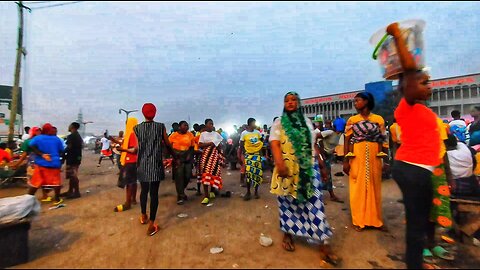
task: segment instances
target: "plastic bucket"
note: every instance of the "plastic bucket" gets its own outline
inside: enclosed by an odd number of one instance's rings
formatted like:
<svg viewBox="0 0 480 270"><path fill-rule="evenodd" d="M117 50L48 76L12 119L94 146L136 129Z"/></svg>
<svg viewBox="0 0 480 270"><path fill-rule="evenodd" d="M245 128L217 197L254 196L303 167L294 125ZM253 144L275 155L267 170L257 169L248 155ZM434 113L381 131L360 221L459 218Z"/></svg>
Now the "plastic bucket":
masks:
<svg viewBox="0 0 480 270"><path fill-rule="evenodd" d="M386 33L386 26L376 32L370 39L370 43L375 47L372 57L373 59L378 60L384 78L388 80L393 80L398 79L398 75L403 72L403 70L397 52L395 43L393 37ZM426 23L422 20L408 20L399 23L400 28L408 49L414 58L417 68L421 69L425 68L425 58L423 36L423 30Z"/></svg>

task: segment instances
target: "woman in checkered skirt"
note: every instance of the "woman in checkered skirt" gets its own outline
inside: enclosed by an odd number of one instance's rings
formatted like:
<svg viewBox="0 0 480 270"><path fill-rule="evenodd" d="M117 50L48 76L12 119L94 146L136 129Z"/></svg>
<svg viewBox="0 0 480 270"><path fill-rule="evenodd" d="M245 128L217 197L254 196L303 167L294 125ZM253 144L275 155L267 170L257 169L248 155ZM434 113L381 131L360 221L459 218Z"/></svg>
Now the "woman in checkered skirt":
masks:
<svg viewBox="0 0 480 270"><path fill-rule="evenodd" d="M321 189L321 180L320 171L325 180L327 175L323 161L317 158L320 152L315 143L315 137L311 121L303 116L300 110L300 96L294 92L290 92L285 95L283 115L275 121L272 127L269 139L275 164L271 185L271 193L277 195L280 215L280 228L284 233L283 246L286 251L294 251L293 236L304 237L322 242L320 249L323 264L331 264L335 265L339 262L339 258L333 254L326 240L332 236L332 232L326 218Z"/></svg>

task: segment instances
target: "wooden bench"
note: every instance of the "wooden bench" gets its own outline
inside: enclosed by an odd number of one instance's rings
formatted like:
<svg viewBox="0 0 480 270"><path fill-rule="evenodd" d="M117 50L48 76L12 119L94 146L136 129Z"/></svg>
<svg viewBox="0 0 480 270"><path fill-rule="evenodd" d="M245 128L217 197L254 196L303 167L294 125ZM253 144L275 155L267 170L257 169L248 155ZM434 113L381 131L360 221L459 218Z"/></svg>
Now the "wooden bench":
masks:
<svg viewBox="0 0 480 270"><path fill-rule="evenodd" d="M455 232L460 238L460 240L463 244L465 235L471 237L476 231L480 229L480 199L472 197L464 197L460 198L452 198L450 199L453 218L455 222L454 227Z"/></svg>

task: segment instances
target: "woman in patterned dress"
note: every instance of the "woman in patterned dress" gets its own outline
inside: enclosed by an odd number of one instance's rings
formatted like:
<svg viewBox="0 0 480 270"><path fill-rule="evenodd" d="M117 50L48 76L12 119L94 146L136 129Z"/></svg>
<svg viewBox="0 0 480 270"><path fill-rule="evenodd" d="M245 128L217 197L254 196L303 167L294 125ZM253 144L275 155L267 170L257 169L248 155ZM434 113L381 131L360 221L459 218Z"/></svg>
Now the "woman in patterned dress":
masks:
<svg viewBox="0 0 480 270"><path fill-rule="evenodd" d="M284 233L283 246L286 251L294 251L293 235L307 238L322 242L320 249L323 264L338 264L339 258L332 253L326 241L333 234L325 217L321 188L320 166L322 169L322 176L326 176L325 166L318 158L320 153L315 141L312 124L309 119L305 118L300 110L300 96L294 92L290 92L285 95L283 115L273 123L269 139L275 164L271 185L271 193L277 195L280 217L280 228Z"/></svg>

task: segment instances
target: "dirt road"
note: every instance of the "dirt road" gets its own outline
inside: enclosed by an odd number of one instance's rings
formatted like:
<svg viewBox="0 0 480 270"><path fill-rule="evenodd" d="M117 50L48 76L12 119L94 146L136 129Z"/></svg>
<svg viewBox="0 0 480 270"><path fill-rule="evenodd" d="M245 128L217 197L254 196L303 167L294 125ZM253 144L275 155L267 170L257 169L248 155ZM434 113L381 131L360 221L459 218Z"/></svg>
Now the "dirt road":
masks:
<svg viewBox="0 0 480 270"><path fill-rule="evenodd" d="M116 187L117 169L106 159L100 168L94 167L98 156L85 152L80 174L82 198L65 201L66 207L48 211L49 204L43 203L41 213L33 223L29 234L30 262L13 268L319 268L319 257L316 245L297 239L295 252L285 252L281 245L282 233L279 228L277 203L275 196L269 193L270 172L265 173L265 180L260 189L260 199L246 202L239 198L244 189L239 186L239 171L224 170L224 190L234 191L232 198L216 198L213 206L209 207L200 204L201 198L194 195L194 191L187 191L190 200L183 206L176 205L175 189L169 173L160 187L160 200L157 220L162 228L153 238L146 235L147 226L139 224L140 206L136 205L126 212L114 213L113 207L124 200L124 190ZM328 193L324 194L327 216L334 233L331 243L334 249L343 259L340 268L403 268L404 240L405 227L403 205L397 202L402 195L393 180L384 180L383 185L383 216L389 232L374 230L356 232L351 225L348 200L348 177L334 177L335 192L347 202L342 204L329 201ZM459 268L473 268L480 265L479 248L458 244L458 254L455 263L441 262L444 266ZM0 190L0 197L21 195L26 193L26 187L10 187ZM259 244L260 233L270 236L273 240L273 246L264 247ZM220 254L210 254L210 247L221 246L225 250ZM189 214L185 219L176 216L181 213ZM335 164L334 172L340 171L340 166ZM196 186L193 179L189 187ZM41 194L37 192L38 199Z"/></svg>

